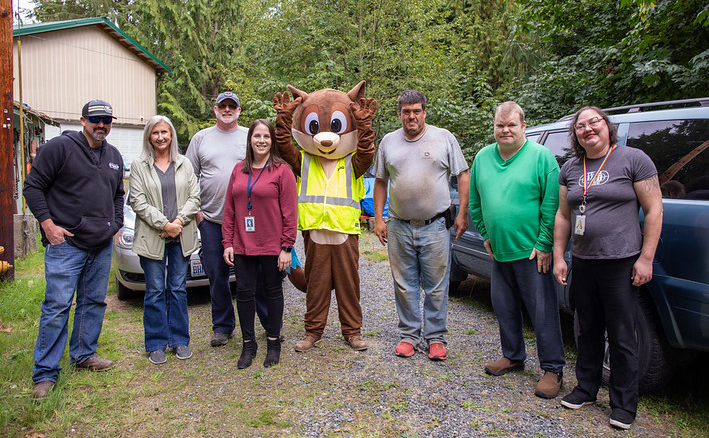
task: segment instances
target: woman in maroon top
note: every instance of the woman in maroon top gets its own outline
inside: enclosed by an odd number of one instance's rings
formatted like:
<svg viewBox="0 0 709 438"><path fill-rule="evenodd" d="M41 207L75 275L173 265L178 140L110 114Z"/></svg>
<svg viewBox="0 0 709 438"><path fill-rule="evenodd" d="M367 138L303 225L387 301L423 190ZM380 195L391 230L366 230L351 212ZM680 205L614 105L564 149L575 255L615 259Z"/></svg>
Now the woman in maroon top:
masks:
<svg viewBox="0 0 709 438"><path fill-rule="evenodd" d="M262 272L264 287L258 291L265 294L268 317L267 350L264 366L269 367L279 363L280 345L279 339L284 307L281 272L291 265L291 250L296 238L297 213L296 182L291 169L279 156L276 148L271 149L275 134L272 123L263 119L258 119L251 124L248 134L245 160L237 164L232 172L227 191L222 226L224 253L225 262L236 269L237 308L243 341L243 348L238 363L238 369L249 368L257 351L254 328L255 300L259 271Z"/></svg>

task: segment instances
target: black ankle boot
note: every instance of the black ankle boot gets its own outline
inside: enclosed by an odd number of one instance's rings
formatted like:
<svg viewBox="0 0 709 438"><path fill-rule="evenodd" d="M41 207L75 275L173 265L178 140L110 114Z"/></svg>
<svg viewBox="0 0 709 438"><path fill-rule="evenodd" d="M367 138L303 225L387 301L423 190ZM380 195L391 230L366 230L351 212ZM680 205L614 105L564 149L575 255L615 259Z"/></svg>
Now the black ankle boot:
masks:
<svg viewBox="0 0 709 438"><path fill-rule="evenodd" d="M280 356L281 350L281 344L279 339L272 340L267 338L267 352L266 357L264 361L264 367L270 367L279 363Z"/></svg>
<svg viewBox="0 0 709 438"><path fill-rule="evenodd" d="M238 368L241 369L248 368L252 363L253 358L256 355L258 346L255 340L252 340L247 342L243 342L242 351L237 364Z"/></svg>

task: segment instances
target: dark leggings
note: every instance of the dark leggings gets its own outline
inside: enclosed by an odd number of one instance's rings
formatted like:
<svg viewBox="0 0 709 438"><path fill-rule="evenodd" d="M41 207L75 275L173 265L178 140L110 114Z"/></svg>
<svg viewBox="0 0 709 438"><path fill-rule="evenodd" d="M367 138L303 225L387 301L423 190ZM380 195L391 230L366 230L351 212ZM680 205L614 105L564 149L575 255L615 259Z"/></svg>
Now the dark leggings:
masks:
<svg viewBox="0 0 709 438"><path fill-rule="evenodd" d="M258 277L262 272L263 288L258 288L258 293L264 294L267 307L268 319L267 337L272 338L279 338L282 322L284 305L281 273L278 269L278 256L256 256L234 255L234 260L236 275L237 309L243 340L255 340L254 320L255 312L255 296L257 292Z"/></svg>

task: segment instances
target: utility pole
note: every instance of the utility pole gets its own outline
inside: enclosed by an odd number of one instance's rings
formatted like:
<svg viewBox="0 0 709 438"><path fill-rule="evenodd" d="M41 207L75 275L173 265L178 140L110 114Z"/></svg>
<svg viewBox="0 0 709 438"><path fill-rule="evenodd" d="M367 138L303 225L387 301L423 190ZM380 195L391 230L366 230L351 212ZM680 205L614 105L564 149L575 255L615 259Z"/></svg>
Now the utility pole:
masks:
<svg viewBox="0 0 709 438"><path fill-rule="evenodd" d="M14 280L14 221L14 139L13 116L14 112L13 101L13 36L12 23L13 17L12 0L0 0L0 116L1 120L0 125L0 279Z"/></svg>

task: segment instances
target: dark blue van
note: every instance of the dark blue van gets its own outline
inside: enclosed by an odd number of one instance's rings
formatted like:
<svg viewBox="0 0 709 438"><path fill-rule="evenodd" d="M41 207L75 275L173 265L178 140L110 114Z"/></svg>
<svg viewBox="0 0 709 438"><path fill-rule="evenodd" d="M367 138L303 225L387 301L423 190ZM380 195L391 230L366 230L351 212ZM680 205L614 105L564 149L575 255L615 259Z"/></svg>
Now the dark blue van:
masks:
<svg viewBox="0 0 709 438"><path fill-rule="evenodd" d="M709 351L709 98L703 98L625 106L606 110L618 128L618 144L642 149L652 158L657 168L663 193L663 227L653 266L653 280L642 288L636 328L640 361L640 392L649 392L660 388L669 381L680 351ZM469 274L489 278L492 264L483 244L481 236L472 225L463 236L452 244L451 286L455 288ZM544 145L552 151L561 165L573 154L567 130L572 116L567 116L554 123L528 128L526 134L528 138ZM568 287L557 285L560 307L569 312L573 312L574 302ZM610 375L610 366L606 352L604 379L606 384ZM570 263L569 251L564 258ZM569 276L574 275L571 265Z"/></svg>

